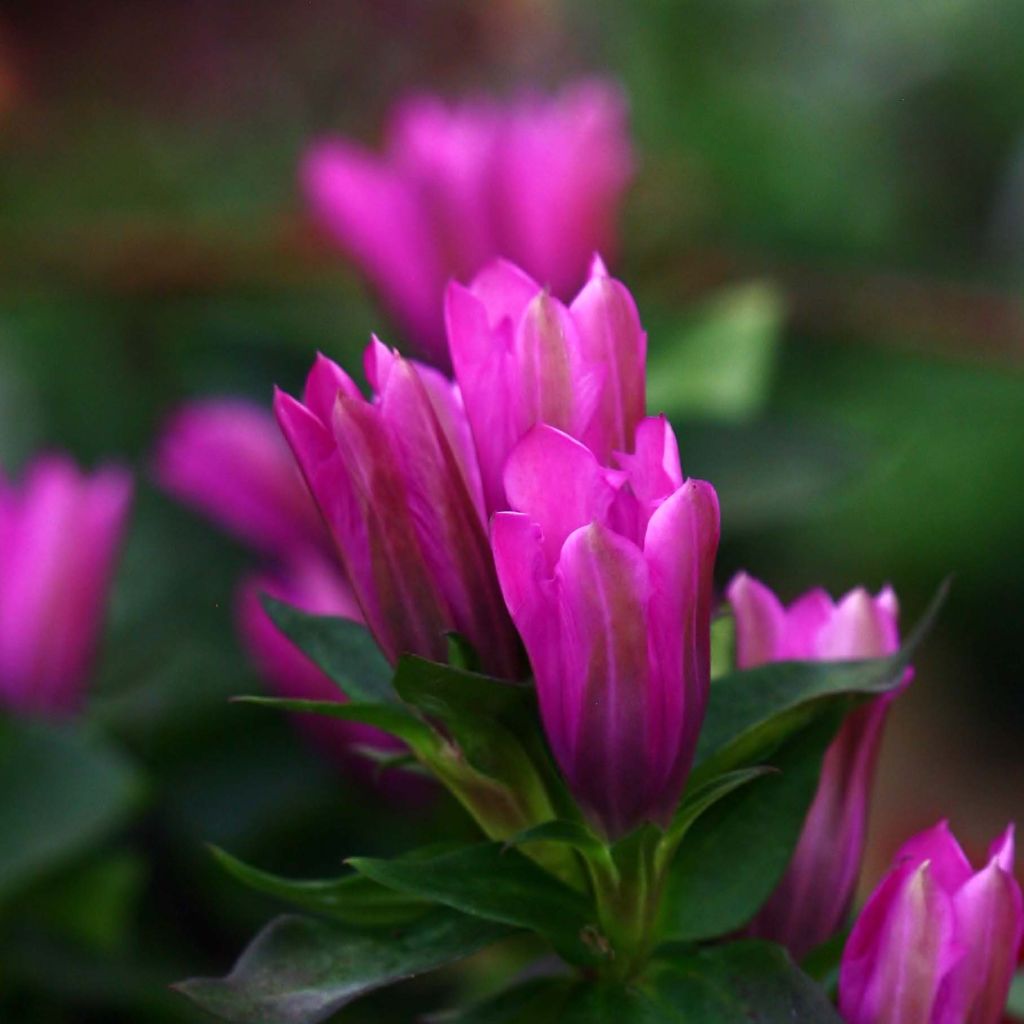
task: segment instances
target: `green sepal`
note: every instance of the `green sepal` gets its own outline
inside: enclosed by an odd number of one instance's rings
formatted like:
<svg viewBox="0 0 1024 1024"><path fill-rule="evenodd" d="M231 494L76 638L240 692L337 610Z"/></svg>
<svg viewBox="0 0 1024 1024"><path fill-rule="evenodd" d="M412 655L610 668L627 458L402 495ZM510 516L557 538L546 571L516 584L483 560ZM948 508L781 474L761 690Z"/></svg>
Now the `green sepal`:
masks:
<svg viewBox="0 0 1024 1024"><path fill-rule="evenodd" d="M396 698L391 684L392 670L373 637L364 625L339 617L310 614L263 593L261 597L262 606L275 626L320 668L350 700L363 703L394 702Z"/></svg>
<svg viewBox="0 0 1024 1024"><path fill-rule="evenodd" d="M414 897L442 903L460 911L511 926L532 930L548 939L564 959L578 965L598 965L605 957L604 945L596 929L596 915L588 898L559 880L513 848L509 848L502 842L476 844L430 857L389 860L356 857L347 861L354 869L375 882Z"/></svg>

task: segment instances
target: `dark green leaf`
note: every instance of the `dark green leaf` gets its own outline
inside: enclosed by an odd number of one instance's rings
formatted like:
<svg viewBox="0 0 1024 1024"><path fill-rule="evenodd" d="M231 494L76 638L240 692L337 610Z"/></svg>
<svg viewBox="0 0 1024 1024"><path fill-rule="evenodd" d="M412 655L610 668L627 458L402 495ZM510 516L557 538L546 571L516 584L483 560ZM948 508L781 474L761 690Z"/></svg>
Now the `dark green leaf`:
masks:
<svg viewBox="0 0 1024 1024"><path fill-rule="evenodd" d="M835 994L837 987L842 954L849 936L850 928L845 927L806 955L801 962L801 969L818 983L831 995Z"/></svg>
<svg viewBox="0 0 1024 1024"><path fill-rule="evenodd" d="M550 875L520 853L502 843L481 843L431 858L390 860L355 858L348 861L356 870L377 882L413 896L442 903L469 914L538 932L548 938L564 958L574 963L594 963L602 958L593 941L595 915L589 902L582 894Z"/></svg>
<svg viewBox="0 0 1024 1024"><path fill-rule="evenodd" d="M726 796L697 819L686 835L671 866L662 906L661 929L665 939L688 941L727 934L746 924L772 892L789 861L817 787L822 758L837 729L840 717L833 713L786 742L770 759L779 772L758 778Z"/></svg>
<svg viewBox="0 0 1024 1024"><path fill-rule="evenodd" d="M765 765L728 772L686 792L665 834L663 842L669 847L674 848L698 818L718 802L739 788L752 782L756 779L778 771L776 767Z"/></svg>
<svg viewBox="0 0 1024 1024"><path fill-rule="evenodd" d="M1020 971L1015 976L1012 982L1008 998L1006 1009L1007 1014L1013 1017L1024 1019L1024 971Z"/></svg>
<svg viewBox="0 0 1024 1024"><path fill-rule="evenodd" d="M535 978L499 993L495 996L452 1017L447 1015L438 1018L437 1024L560 1024L565 1001L577 986L570 978Z"/></svg>
<svg viewBox="0 0 1024 1024"><path fill-rule="evenodd" d="M429 904L375 883L365 876L352 872L338 878L325 880L289 880L252 867L216 847L212 847L212 852L223 868L240 882L255 890L277 897L303 909L320 913L352 924L379 925L402 922L423 913Z"/></svg>
<svg viewBox="0 0 1024 1024"><path fill-rule="evenodd" d="M0 899L92 846L121 822L141 796L141 781L130 764L121 754L75 727L0 720Z"/></svg>
<svg viewBox="0 0 1024 1024"><path fill-rule="evenodd" d="M342 618L309 614L264 594L261 599L265 610L275 625L330 677L349 699L363 703L393 702L396 698L391 684L392 670L366 626Z"/></svg>
<svg viewBox="0 0 1024 1024"><path fill-rule="evenodd" d="M438 744L438 738L428 726L414 715L397 705L389 705L291 699L255 696L233 697L234 702L268 707L291 712L310 713L371 725L403 740L414 750L428 754L434 751Z"/></svg>
<svg viewBox="0 0 1024 1024"><path fill-rule="evenodd" d="M207 1012L237 1024L317 1024L362 994L461 958L510 934L508 927L444 909L437 909L407 925L395 928L360 931L339 923L297 916L275 918L251 943L227 977L191 979L175 987Z"/></svg>
<svg viewBox="0 0 1024 1024"><path fill-rule="evenodd" d="M700 735L695 762L694 780L702 780L731 769L759 762L765 754L809 722L838 698L878 695L895 689L900 683L914 653L934 619L946 595L949 584L943 584L923 618L898 653L886 658L851 662L777 662L722 677L711 687L707 714Z"/></svg>
<svg viewBox="0 0 1024 1024"><path fill-rule="evenodd" d="M687 1007L681 1004L677 1006L660 1006L645 992L636 986L605 984L578 984L570 995L558 1017L551 1024L687 1024L690 1020Z"/></svg>
<svg viewBox="0 0 1024 1024"><path fill-rule="evenodd" d="M525 685L512 683L449 665L445 665L407 654L400 658L394 674L394 688L401 698L426 713L444 721L460 716L471 716L477 718L491 718L514 714L528 704L532 695L531 689Z"/></svg>
<svg viewBox="0 0 1024 1024"><path fill-rule="evenodd" d="M796 967L782 948L766 942L744 941L680 954L654 963L642 985L662 1015L650 1019L683 1024L790 1024L841 1024L840 1019L824 991Z"/></svg>
<svg viewBox="0 0 1024 1024"><path fill-rule="evenodd" d="M603 841L596 836L583 824L564 820L553 820L523 831L507 841L508 846L520 846L538 842L546 842L567 845L589 856L608 857L609 851Z"/></svg>

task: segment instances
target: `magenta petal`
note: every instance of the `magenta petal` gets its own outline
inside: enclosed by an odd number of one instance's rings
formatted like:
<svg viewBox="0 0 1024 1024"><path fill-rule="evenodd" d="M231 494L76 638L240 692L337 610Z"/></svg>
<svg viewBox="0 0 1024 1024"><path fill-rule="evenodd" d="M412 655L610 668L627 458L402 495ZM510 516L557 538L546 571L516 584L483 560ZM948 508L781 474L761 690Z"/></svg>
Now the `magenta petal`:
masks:
<svg viewBox="0 0 1024 1024"><path fill-rule="evenodd" d="M567 748L562 765L569 784L585 812L611 839L624 835L651 814L652 780L666 775L664 764L675 750L652 744L653 718L659 710L652 700L654 684L648 659L648 627L646 611L650 588L646 564L637 546L596 523L576 530L566 541L556 571L561 629L563 678L537 685L560 686Z"/></svg>
<svg viewBox="0 0 1024 1024"><path fill-rule="evenodd" d="M883 1021L895 1024L931 1024L941 982L963 954L956 942L953 901L934 877L928 861L907 863L895 868L874 893L854 927L843 954L839 986L839 1009L847 1024L878 1024Z"/></svg>
<svg viewBox="0 0 1024 1024"><path fill-rule="evenodd" d="M946 892L953 893L971 877L972 871L970 863L950 829L947 821L943 820L931 828L911 838L899 850L895 859L917 862L930 861L935 880Z"/></svg>
<svg viewBox="0 0 1024 1024"><path fill-rule="evenodd" d="M582 438L602 461L608 461L613 451L632 451L636 429L645 412L646 399L645 382L646 335L641 326L636 306L628 290L619 282L601 274L595 274L573 302L569 310L577 326L584 361L607 368L596 407Z"/></svg>
<svg viewBox="0 0 1024 1024"><path fill-rule="evenodd" d="M364 270L379 293L416 338L418 344L441 366L447 363L443 334L441 296L447 271L441 262L431 223L415 191L399 173L359 147L340 142L326 142L313 146L305 156L299 175L314 216Z"/></svg>
<svg viewBox="0 0 1024 1024"><path fill-rule="evenodd" d="M736 660L738 669L747 669L779 659L782 651L786 626L784 609L772 591L757 580L745 573L739 573L728 586L727 595L735 617L736 627Z"/></svg>
<svg viewBox="0 0 1024 1024"><path fill-rule="evenodd" d="M899 643L895 625L894 610L887 611L876 605L876 601L862 587L848 593L838 604L830 620L821 629L818 636L818 656L825 660L839 660L880 657L893 653L898 649Z"/></svg>
<svg viewBox="0 0 1024 1024"><path fill-rule="evenodd" d="M513 326L518 323L530 301L543 290L541 285L522 269L510 261L499 258L488 263L475 275L469 289L486 310L488 325L494 329L504 321Z"/></svg>
<svg viewBox="0 0 1024 1024"><path fill-rule="evenodd" d="M509 503L514 510L523 512L540 525L548 565L554 565L569 534L586 523L603 519L615 495L615 490L590 450L566 434L549 426L539 425L529 432L512 451L505 466L504 485Z"/></svg>
<svg viewBox="0 0 1024 1024"><path fill-rule="evenodd" d="M284 557L298 549L328 549L329 542L322 521L294 460L270 412L253 403L232 399L194 401L177 410L162 431L154 463L159 483L174 496L202 512L233 533L273 557Z"/></svg>

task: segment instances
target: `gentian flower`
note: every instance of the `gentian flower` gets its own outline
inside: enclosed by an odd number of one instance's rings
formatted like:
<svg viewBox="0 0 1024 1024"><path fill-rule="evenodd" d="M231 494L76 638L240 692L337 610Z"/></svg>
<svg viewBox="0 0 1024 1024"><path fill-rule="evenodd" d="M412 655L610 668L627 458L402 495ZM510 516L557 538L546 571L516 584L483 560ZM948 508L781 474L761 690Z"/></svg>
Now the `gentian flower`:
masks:
<svg viewBox="0 0 1024 1024"><path fill-rule="evenodd" d="M885 720L894 695L886 694L851 712L825 755L819 786L789 867L772 896L748 928L751 934L785 944L799 959L839 929L853 896L860 870L866 830L870 790ZM841 660L879 657L894 653L899 646L896 597L888 587L874 597L858 588L835 603L822 589L810 591L786 609L765 585L740 573L728 587L728 598L736 618L738 668L745 669L776 660Z"/></svg>
<svg viewBox="0 0 1024 1024"><path fill-rule="evenodd" d="M843 952L839 983L839 1008L847 1024L997 1024L1002 1018L1024 927L1021 888L1013 876L1014 847L1012 826L993 844L987 865L975 872L944 821L907 842L859 916Z"/></svg>
<svg viewBox="0 0 1024 1024"><path fill-rule="evenodd" d="M613 452L633 450L637 425L644 415L646 339L634 301L625 286L610 277L600 258L594 257L588 281L568 308L515 265L501 259L486 266L467 288L454 281L448 287L445 306L450 352L477 450L488 511L508 508L502 478L506 459L518 440L540 421L568 433L590 447L600 462L608 464Z"/></svg>
<svg viewBox="0 0 1024 1024"><path fill-rule="evenodd" d="M614 85L587 80L568 87L551 100L531 95L504 106L482 98L452 106L433 96L415 96L396 105L380 156L344 139L315 143L303 158L300 179L315 217L360 267L420 351L436 365L447 368L441 298L448 279L467 280L494 256L509 257L562 296L581 284L592 252L613 250L616 214L633 169L625 102Z"/></svg>
<svg viewBox="0 0 1024 1024"><path fill-rule="evenodd" d="M680 798L704 714L709 687L709 628L713 566L719 535L719 513L716 493L708 483L683 479L675 438L664 418L650 418L637 425L635 453L617 456L619 470L602 467L590 449L554 427L538 425L515 447L505 469L504 486L513 512L498 512L492 522L492 547L505 600L525 643L534 672L543 723L553 753L572 792L592 824L609 839L617 839L647 820L666 827Z"/></svg>
<svg viewBox="0 0 1024 1024"><path fill-rule="evenodd" d="M71 713L80 706L94 657L109 590L131 500L132 478L120 468L106 467L90 475L82 472L65 456L42 456L30 465L19 488L0 477L0 704L17 713L54 717Z"/></svg>
<svg viewBox="0 0 1024 1024"><path fill-rule="evenodd" d="M485 670L503 677L517 677L521 667L519 642L503 604L487 542L479 476L458 390L437 372L402 359L375 339L366 351L366 375L376 393L371 402L362 397L353 381L334 363L320 356L309 375L302 404L280 391L274 400L278 420L334 537L340 557L366 623L387 658L393 662L405 651L441 661L446 657L446 632L457 631L476 648Z"/></svg>
<svg viewBox="0 0 1024 1024"><path fill-rule="evenodd" d="M296 553L314 550L331 551L330 541L318 511L271 413L253 402L235 398L202 399L184 404L168 419L157 444L154 472L165 491L197 510L264 555L279 560L291 559Z"/></svg>

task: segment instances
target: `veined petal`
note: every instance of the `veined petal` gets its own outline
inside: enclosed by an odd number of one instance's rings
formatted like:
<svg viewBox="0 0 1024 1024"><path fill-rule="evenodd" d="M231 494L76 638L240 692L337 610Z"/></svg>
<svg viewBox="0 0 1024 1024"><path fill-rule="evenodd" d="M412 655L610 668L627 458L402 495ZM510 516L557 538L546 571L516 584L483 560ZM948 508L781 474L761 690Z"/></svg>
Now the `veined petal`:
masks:
<svg viewBox="0 0 1024 1024"><path fill-rule="evenodd" d="M539 425L532 429L514 448L505 465L504 488L512 509L525 513L540 526L546 555L550 567L556 563L564 542L571 532L590 522L603 520L615 495L615 490L591 451L568 435L547 425Z"/></svg>
<svg viewBox="0 0 1024 1024"><path fill-rule="evenodd" d="M561 766L579 803L609 838L618 838L645 820L660 793L653 782L664 776L663 762L675 752L650 746L653 689L648 654L647 605L651 590L647 566L639 547L595 522L574 531L565 542L556 571L561 630L563 719L566 728L567 758Z"/></svg>
<svg viewBox="0 0 1024 1024"><path fill-rule="evenodd" d="M935 879L929 861L907 862L894 868L874 893L854 927L843 954L839 986L839 1009L847 1024L931 1024L941 983L964 953L956 943L953 899Z"/></svg>
<svg viewBox="0 0 1024 1024"><path fill-rule="evenodd" d="M662 762L660 809L664 824L672 816L687 774L705 712L710 681L710 624L714 565L720 534L720 515L716 492L708 483L690 479L654 511L647 526L643 551L650 575L651 594L649 607L653 713L649 721L649 741L653 749L667 752Z"/></svg>
<svg viewBox="0 0 1024 1024"><path fill-rule="evenodd" d="M633 451L637 426L645 414L645 381L646 335L641 326L636 306L628 290L619 282L601 273L592 273L591 278L570 306L570 312L577 326L583 358L586 362L605 367L606 371L593 415L582 434L582 440L595 451L601 461L607 462L613 451Z"/></svg>

